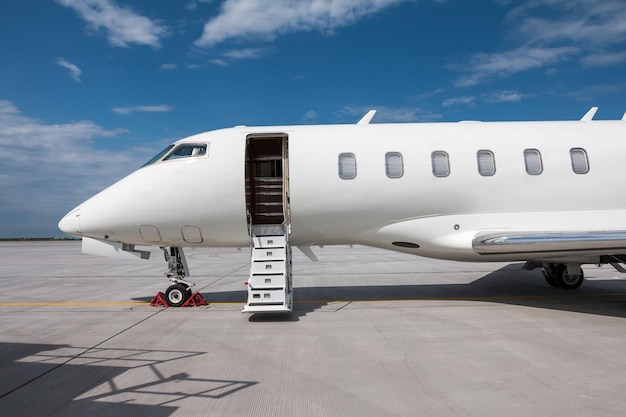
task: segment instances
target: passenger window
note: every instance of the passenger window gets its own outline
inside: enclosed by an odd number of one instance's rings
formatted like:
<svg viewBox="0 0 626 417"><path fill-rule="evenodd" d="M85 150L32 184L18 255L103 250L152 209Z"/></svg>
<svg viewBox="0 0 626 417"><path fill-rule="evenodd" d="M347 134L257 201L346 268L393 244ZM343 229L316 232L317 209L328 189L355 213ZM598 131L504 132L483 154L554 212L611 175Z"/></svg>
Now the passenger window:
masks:
<svg viewBox="0 0 626 417"><path fill-rule="evenodd" d="M543 169L542 160L540 152L536 149L525 149L524 152L524 157L526 172L530 175L538 175L542 173Z"/></svg>
<svg viewBox="0 0 626 417"><path fill-rule="evenodd" d="M175 148L173 152L168 155L164 160L172 160L176 159L194 157L198 157L206 155L207 149L207 144L183 144Z"/></svg>
<svg viewBox="0 0 626 417"><path fill-rule="evenodd" d="M450 169L449 158L447 153L443 151L434 151L431 155L432 170L434 177L447 177L450 173Z"/></svg>
<svg viewBox="0 0 626 417"><path fill-rule="evenodd" d="M341 179L353 179L356 177L357 173L356 159L354 154L350 153L340 153L338 160L338 174Z"/></svg>
<svg viewBox="0 0 626 417"><path fill-rule="evenodd" d="M403 176L403 159L402 155L398 152L390 152L385 155L385 161L386 175L390 178L399 178Z"/></svg>
<svg viewBox="0 0 626 417"><path fill-rule="evenodd" d="M477 155L478 170L481 176L494 176L496 169L495 164L495 160L493 152L486 150L478 150Z"/></svg>
<svg viewBox="0 0 626 417"><path fill-rule="evenodd" d="M570 148L570 154L573 172L577 174L585 174L589 172L589 163L587 154L585 150L581 148Z"/></svg>

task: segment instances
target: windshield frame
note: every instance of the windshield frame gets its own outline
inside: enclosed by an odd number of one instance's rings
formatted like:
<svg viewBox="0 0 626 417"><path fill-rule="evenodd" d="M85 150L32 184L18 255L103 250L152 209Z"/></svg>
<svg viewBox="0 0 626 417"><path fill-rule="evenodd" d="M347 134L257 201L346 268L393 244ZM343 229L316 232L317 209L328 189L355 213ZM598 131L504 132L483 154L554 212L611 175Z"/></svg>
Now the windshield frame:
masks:
<svg viewBox="0 0 626 417"><path fill-rule="evenodd" d="M185 142L181 143L174 143L169 145L143 165L141 166L144 167L158 163L182 160L186 160L203 158L207 158L209 153L210 143L208 142ZM177 155L176 152L185 147L205 148L203 153L184 155Z"/></svg>
<svg viewBox="0 0 626 417"><path fill-rule="evenodd" d="M153 164L160 161L166 155L174 148L175 144L170 144L156 155L153 157L143 165L141 166L144 167Z"/></svg>

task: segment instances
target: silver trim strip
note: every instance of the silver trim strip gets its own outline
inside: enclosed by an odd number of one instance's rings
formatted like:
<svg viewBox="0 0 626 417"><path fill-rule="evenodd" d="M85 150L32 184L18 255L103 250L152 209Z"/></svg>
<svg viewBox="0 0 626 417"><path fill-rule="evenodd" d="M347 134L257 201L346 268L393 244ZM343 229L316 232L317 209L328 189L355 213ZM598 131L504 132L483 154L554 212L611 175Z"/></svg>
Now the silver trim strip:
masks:
<svg viewBox="0 0 626 417"><path fill-rule="evenodd" d="M626 251L626 231L598 231L594 232L533 232L511 233L492 233L477 235L472 242L472 247L476 253L485 255L490 254L537 253L595 250L613 250L617 249Z"/></svg>

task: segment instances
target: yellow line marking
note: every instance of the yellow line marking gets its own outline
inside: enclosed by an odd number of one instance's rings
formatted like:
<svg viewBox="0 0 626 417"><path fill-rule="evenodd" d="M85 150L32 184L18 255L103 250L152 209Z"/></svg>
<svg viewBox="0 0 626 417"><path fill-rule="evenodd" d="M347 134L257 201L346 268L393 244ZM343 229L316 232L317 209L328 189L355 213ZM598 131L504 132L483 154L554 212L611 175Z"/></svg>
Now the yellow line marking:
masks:
<svg viewBox="0 0 626 417"><path fill-rule="evenodd" d="M110 306L137 305L149 305L149 302L135 302L131 301L111 302L82 302L78 301L76 302L0 302L0 307L44 307L48 306L61 307L87 307Z"/></svg>

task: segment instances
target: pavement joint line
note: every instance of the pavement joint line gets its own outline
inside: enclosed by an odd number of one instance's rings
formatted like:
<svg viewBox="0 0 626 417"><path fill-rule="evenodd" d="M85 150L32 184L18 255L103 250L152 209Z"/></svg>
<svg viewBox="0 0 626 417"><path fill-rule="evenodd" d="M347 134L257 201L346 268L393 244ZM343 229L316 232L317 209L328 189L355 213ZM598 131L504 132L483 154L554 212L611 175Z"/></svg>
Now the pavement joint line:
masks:
<svg viewBox="0 0 626 417"><path fill-rule="evenodd" d="M64 361L56 365L44 372L36 376L16 387L0 395L0 400L38 380L77 359L98 348L102 345L153 317L161 312L163 310L159 310L132 324L90 347L84 349L83 351L71 356Z"/></svg>
<svg viewBox="0 0 626 417"><path fill-rule="evenodd" d="M558 295L496 296L458 297L448 297L385 299L339 299L317 300L295 300L294 304L329 303L352 303L375 302L396 302L419 301L487 301L500 300L523 299L543 299L547 298L562 299L604 297L621 297L626 296L626 293L597 293L599 294ZM101 302L0 302L0 307L88 307L121 306L131 305L138 306L149 305L151 302L135 301ZM245 304L245 301L217 301L211 302L209 298L209 305L238 305Z"/></svg>
<svg viewBox="0 0 626 417"><path fill-rule="evenodd" d="M246 264L240 266L234 270L224 275L205 285L200 288L199 291L201 291L210 286L220 281L221 280L234 274L240 270L249 266L250 265Z"/></svg>

